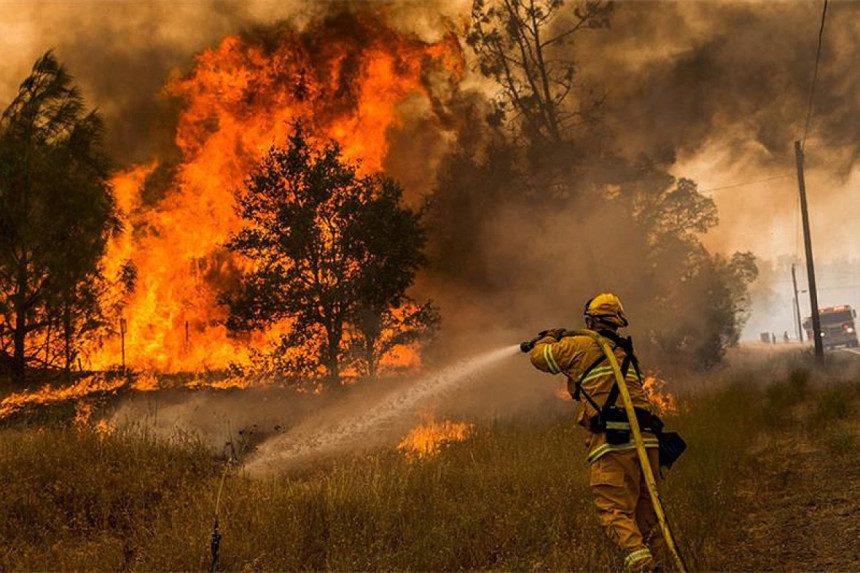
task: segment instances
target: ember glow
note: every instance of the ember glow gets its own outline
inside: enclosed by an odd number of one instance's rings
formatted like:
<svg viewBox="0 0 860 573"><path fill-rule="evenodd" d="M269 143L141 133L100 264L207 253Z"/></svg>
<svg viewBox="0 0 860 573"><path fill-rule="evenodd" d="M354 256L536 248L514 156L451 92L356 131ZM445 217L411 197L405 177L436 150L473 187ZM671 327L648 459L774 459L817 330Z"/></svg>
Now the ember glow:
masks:
<svg viewBox="0 0 860 573"><path fill-rule="evenodd" d="M222 369L233 363L246 363L252 351L261 349L290 328L289 324L276 325L271 331L233 340L225 328L226 309L217 302L218 295L231 285L247 264L221 246L242 224L235 211L233 192L240 187L253 164L275 143L283 143L298 121L316 138L332 138L341 145L346 159L359 162L362 174L381 170L388 151L388 131L399 124L398 105L414 97L433 99L426 78L432 73L458 79L464 72L458 41L452 36L434 44L400 35L370 16L355 16L350 25L298 32L285 28L262 41L231 36L197 56L193 71L168 83L165 93L183 103L174 140L181 159L169 163L157 159L118 175L113 183L126 219L126 231L111 244L104 270L115 279L130 261L136 271L136 285L131 293L114 292L113 297L125 302L121 317L125 322L125 364L133 369L163 372L196 372ZM90 369L104 370L121 364L123 352L119 325L116 334L93 344L87 353ZM414 349L397 347L381 361L383 367L415 365L418 360Z"/></svg>
<svg viewBox="0 0 860 573"><path fill-rule="evenodd" d="M449 421L437 422L429 417L425 422L409 431L395 448L410 457L421 459L431 458L437 455L445 444L464 441L474 432L474 425Z"/></svg>

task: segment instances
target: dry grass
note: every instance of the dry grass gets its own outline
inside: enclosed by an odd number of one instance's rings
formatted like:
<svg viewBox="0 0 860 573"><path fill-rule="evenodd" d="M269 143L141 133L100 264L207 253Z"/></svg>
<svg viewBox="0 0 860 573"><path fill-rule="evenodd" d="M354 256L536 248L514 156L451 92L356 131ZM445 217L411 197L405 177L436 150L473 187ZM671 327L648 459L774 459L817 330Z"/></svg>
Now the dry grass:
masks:
<svg viewBox="0 0 860 573"><path fill-rule="evenodd" d="M219 570L618 570L621 559L598 528L587 489L582 432L567 419L523 420L480 425L468 441L448 446L434 459L414 461L394 451L380 451L290 475L256 481L233 472L227 479L221 507L222 539ZM196 570L209 568L209 538L222 463L193 439L158 440L133 427L108 435L70 428L8 429L0 431L0 477L5 489L0 511L0 562L9 570ZM742 563L730 563L722 551L745 508L737 492L747 473L748 451L757 434L772 431L779 414L803 404L839 422L847 416L845 392L856 394L856 389L813 391L795 375L780 382L783 388L759 390L742 380L688 400L684 412L666 421L690 443L690 450L668 474L664 497L691 567L698 570L744 569ZM827 433L835 448L845 446Z"/></svg>

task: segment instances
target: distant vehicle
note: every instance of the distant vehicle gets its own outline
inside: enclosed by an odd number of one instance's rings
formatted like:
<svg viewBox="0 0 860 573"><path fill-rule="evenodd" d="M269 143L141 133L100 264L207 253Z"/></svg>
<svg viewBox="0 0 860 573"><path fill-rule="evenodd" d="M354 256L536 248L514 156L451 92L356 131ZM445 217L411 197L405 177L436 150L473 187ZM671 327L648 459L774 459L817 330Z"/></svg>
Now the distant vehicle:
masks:
<svg viewBox="0 0 860 573"><path fill-rule="evenodd" d="M839 346L858 347L858 337L855 324L856 310L852 309L850 305L842 305L838 306L821 308L819 310L822 335L822 343L825 348L831 348ZM812 321L809 316L803 323L803 327L807 332L809 339L813 341L813 332Z"/></svg>

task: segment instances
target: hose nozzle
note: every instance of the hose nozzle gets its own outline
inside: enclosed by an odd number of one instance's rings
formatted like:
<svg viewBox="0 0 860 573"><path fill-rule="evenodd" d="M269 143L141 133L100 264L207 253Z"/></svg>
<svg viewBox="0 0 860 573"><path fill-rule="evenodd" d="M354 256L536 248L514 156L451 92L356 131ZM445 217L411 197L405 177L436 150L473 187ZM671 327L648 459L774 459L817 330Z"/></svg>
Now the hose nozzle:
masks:
<svg viewBox="0 0 860 573"><path fill-rule="evenodd" d="M541 331L536 337L530 340L521 342L520 347L521 352L526 353L531 352L534 347L536 343L544 337L548 331Z"/></svg>

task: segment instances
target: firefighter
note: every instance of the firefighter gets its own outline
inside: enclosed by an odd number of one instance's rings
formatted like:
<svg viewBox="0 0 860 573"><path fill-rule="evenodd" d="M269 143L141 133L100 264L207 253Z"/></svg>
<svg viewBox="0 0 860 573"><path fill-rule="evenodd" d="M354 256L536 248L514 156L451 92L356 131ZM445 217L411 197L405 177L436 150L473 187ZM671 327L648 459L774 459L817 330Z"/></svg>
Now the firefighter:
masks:
<svg viewBox="0 0 860 573"><path fill-rule="evenodd" d="M607 358L593 338L583 335L563 336L563 328L546 332L530 352L531 363L540 370L554 374L562 372L568 376L568 389L579 405L576 422L588 430L586 441L590 486L599 521L609 538L624 551L627 571L649 571L655 569L663 544L663 538L646 484L623 407L614 403L618 398L617 384ZM621 338L616 332L629 324L621 302L615 294L601 293L587 302L584 309L585 327L602 335L608 340L619 363L637 413L645 446L655 478L659 479L659 445L656 434L661 423L654 413L642 387L641 372L629 338Z"/></svg>

